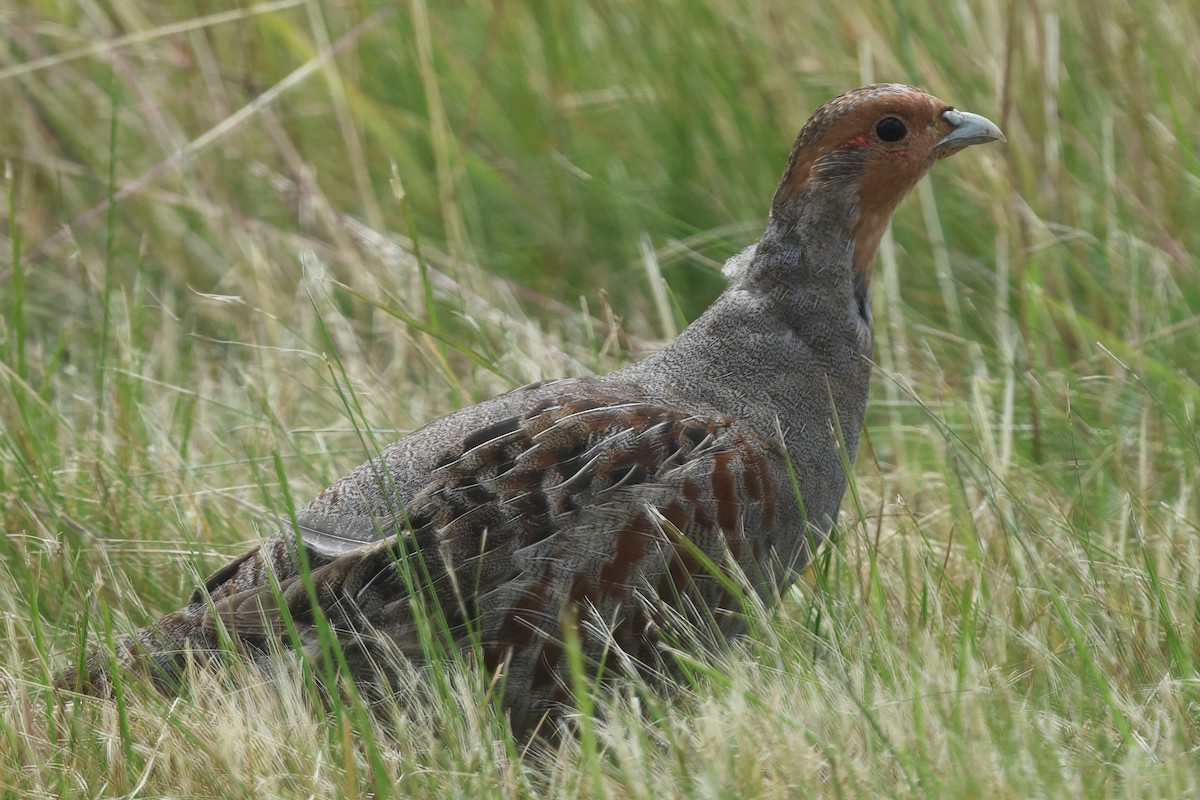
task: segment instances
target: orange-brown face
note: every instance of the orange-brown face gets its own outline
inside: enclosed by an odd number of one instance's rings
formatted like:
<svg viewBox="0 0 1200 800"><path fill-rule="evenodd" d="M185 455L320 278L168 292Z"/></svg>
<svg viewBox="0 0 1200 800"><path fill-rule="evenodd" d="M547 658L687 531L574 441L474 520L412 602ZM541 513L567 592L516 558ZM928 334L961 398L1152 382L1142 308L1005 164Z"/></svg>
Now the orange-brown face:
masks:
<svg viewBox="0 0 1200 800"><path fill-rule="evenodd" d="M878 245L900 201L938 160L972 144L1004 139L998 128L982 117L957 111L939 99L912 87L890 84L879 84L848 92L825 105L814 114L800 134L776 201L812 190L844 193L859 209L851 232L855 240L854 265L868 279Z"/></svg>

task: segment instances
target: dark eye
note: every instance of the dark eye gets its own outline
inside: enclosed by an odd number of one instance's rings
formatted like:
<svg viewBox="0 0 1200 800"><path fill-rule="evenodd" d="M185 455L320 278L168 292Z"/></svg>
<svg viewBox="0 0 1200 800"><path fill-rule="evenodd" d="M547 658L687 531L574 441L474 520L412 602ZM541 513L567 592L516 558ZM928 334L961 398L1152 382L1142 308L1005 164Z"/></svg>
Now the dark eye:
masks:
<svg viewBox="0 0 1200 800"><path fill-rule="evenodd" d="M877 123L875 131L878 137L885 142L896 142L902 140L907 134L907 129L903 122L897 118L888 116L884 118Z"/></svg>

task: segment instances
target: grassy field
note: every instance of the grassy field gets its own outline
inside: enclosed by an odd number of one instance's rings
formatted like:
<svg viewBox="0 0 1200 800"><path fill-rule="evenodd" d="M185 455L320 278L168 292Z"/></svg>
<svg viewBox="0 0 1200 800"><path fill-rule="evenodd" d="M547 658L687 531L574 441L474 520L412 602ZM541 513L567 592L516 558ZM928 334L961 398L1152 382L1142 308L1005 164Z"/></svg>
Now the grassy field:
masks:
<svg viewBox="0 0 1200 800"><path fill-rule="evenodd" d="M366 3L292 0L252 3L21 0L0 7L0 129L6 241L0 251L0 782L5 796L434 797L1200 797L1200 447L1195 416L1200 387L1200 14L1191 0L967 0L951 4L697 0ZM250 545L282 515L386 443L431 418L529 380L613 369L667 340L721 290L720 262L757 237L794 134L813 108L840 91L875 78L911 82L999 123L1010 140L943 163L899 212L875 273L876 371L867 430L837 536L814 571L734 650L704 659L672 698L632 686L558 751L519 749L490 714L478 676L449 671L426 700L377 719L348 704L322 711L298 671L228 687L209 681L177 701L129 681L113 702L60 702L46 684L77 651L177 607L201 576Z"/></svg>

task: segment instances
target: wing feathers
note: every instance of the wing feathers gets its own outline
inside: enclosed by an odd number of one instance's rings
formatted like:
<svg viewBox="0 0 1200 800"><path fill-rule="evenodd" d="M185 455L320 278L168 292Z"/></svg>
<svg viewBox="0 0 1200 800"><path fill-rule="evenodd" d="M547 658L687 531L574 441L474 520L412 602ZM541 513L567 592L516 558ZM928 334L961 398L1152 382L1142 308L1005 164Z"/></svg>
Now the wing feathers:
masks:
<svg viewBox="0 0 1200 800"><path fill-rule="evenodd" d="M426 485L405 504L409 527L385 529L386 539L364 544L357 530L345 533L306 523L298 529L306 548L328 561L310 573L311 590L299 576L283 582L278 591L264 586L218 599L204 620L209 630L224 624L235 637L281 636L290 616L312 643L312 594L337 635L360 639L369 631L382 632L405 652L417 652L413 591L424 594L454 632L476 624L490 666L506 660L505 652L532 642L533 631L554 631L567 605L578 614L603 610L615 624L629 616L616 610L640 591L666 591L682 598L700 567L665 537L646 507L654 508L685 535L702 538L708 551L727 525L731 534L742 536L745 503L762 503L765 464L754 463L751 451L768 446L736 431L731 418L706 418L668 406L639 402L602 402L595 397L562 397L464 436L457 447L437 458ZM653 625L641 611L631 617L642 634ZM543 675L558 656L547 651L538 670Z"/></svg>

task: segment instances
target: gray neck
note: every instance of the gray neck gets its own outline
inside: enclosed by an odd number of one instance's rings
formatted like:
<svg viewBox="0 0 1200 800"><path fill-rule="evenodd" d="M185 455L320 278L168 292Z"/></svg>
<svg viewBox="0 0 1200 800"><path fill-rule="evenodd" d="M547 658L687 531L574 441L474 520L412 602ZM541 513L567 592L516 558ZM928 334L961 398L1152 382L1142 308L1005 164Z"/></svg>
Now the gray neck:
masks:
<svg viewBox="0 0 1200 800"><path fill-rule="evenodd" d="M759 294L766 299L770 313L800 336L844 321L846 309L857 306L854 316L864 317L870 327L868 288L853 268L854 244L852 229L857 216L857 193L833 191L826 185L819 191L810 186L798 197L777 196L769 223L756 248L755 256L733 289L742 288ZM815 316L811 305L820 301L822 314Z"/></svg>
<svg viewBox="0 0 1200 800"><path fill-rule="evenodd" d="M812 453L818 442L829 438L829 400L833 400L849 452L853 458L866 406L871 350L870 312L866 289L854 276L852 227L857 204L840 201L841 192L805 192L786 205L776 201L770 222L742 276L670 345L632 368L643 379L664 375L665 389L750 422L774 440L776 418L793 458Z"/></svg>

